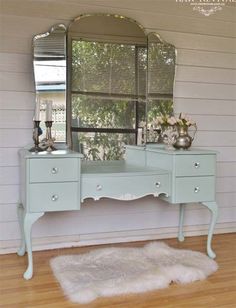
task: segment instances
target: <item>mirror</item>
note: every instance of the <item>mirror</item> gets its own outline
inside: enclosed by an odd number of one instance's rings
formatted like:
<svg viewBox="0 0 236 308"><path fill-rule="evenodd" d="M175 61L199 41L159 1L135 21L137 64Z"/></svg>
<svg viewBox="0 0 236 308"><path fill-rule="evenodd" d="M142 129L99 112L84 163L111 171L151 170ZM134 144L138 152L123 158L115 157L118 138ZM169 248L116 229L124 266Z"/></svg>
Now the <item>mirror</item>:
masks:
<svg viewBox="0 0 236 308"><path fill-rule="evenodd" d="M66 27L60 23L59 25L53 26L49 32L37 35L33 38L33 59L36 94L36 101L40 106L40 119L41 121L40 126L43 132L42 136L44 139L46 130L45 127L46 113L47 105L52 105L52 111L53 129L52 133L58 142L66 142L66 66Z"/></svg>
<svg viewBox="0 0 236 308"><path fill-rule="evenodd" d="M66 116L67 135L66 140L70 148L83 152L87 159L98 160L114 160L122 158L124 145L151 142L156 142L158 138L159 128L153 126L152 122L159 114L173 114L173 90L175 70L175 50L174 46L165 42L155 33L146 34L142 26L133 20L119 15L101 14L82 15L75 19L67 29L62 25L54 26L49 33L37 36L34 40L34 64L37 96L41 102L41 112L44 113L44 106L49 101L53 100L54 127L57 141L64 139L59 137L64 132L65 137L65 112ZM142 126L145 130L148 126L147 132L143 134ZM67 41L67 61L66 58L66 37ZM56 121L60 114L61 122ZM65 105L65 95L67 103Z"/></svg>
<svg viewBox="0 0 236 308"><path fill-rule="evenodd" d="M147 38L148 40L148 62L147 105L146 113L147 125L147 142L158 142L160 131L160 127L155 125L155 120L158 116L163 115L173 115L173 91L175 74L176 56L176 51L174 46L170 44L165 42L160 38L158 34L154 33L149 33Z"/></svg>
<svg viewBox="0 0 236 308"><path fill-rule="evenodd" d="M68 30L68 46L70 46L69 55L70 89L68 93L68 102L71 102L71 117L68 122L68 131L72 131L72 140L73 148L77 149L79 145L83 153L87 159L98 160L114 160L122 158L124 144L136 144L137 138L137 133L140 122L145 120L146 82L147 54L147 43L146 36L141 26L127 18L116 15L100 15L87 15L77 18L70 26Z"/></svg>

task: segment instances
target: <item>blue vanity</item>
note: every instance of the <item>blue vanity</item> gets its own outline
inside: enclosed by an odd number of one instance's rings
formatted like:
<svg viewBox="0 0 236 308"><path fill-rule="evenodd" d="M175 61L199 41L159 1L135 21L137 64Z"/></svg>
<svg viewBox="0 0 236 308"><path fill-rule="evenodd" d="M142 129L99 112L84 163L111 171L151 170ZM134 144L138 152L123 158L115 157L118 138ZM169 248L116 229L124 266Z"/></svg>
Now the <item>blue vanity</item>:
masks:
<svg viewBox="0 0 236 308"><path fill-rule="evenodd" d="M127 146L125 160L117 161L82 161L84 155L70 150L60 150L49 153L47 152L33 153L25 149L20 150L21 186L21 199L18 208L18 214L21 231L22 240L18 255L23 256L27 250L28 256L28 267L24 275L24 279L30 279L33 274L33 266L31 236L31 225L47 212L79 210L85 199L90 198L97 200L104 198L108 198L127 201L134 200L150 195L160 198L174 205L180 205L179 233L177 238L184 241L183 230L184 207L189 203L198 202L205 206L211 211L212 217L209 229L207 243L207 253L213 259L215 255L211 248L211 243L214 227L217 217L217 205L215 201L216 152L199 150L193 148L186 151L175 150L171 151L156 145L147 145L145 146Z"/></svg>

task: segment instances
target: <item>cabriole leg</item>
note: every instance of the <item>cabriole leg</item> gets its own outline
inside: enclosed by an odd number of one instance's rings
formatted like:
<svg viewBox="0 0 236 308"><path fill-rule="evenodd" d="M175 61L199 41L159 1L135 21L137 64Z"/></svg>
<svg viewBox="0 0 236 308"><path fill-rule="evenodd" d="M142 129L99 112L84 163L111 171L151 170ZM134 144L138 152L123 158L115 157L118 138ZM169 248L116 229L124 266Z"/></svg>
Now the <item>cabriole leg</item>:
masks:
<svg viewBox="0 0 236 308"><path fill-rule="evenodd" d="M211 243L213 235L213 231L217 220L218 214L218 207L216 202L202 202L202 204L206 206L211 212L211 222L209 228L207 242L207 252L209 257L211 258L215 258L216 256L216 255L212 249L211 247Z"/></svg>
<svg viewBox="0 0 236 308"><path fill-rule="evenodd" d="M178 240L182 242L183 240L184 242L183 226L184 216L185 204L180 204L179 219L179 225Z"/></svg>
<svg viewBox="0 0 236 308"><path fill-rule="evenodd" d="M21 236L21 243L19 248L17 252L17 253L19 256L23 256L25 254L26 250L25 240L24 231L24 219L25 213L24 208L22 204L18 204L17 209L18 221L19 221Z"/></svg>
<svg viewBox="0 0 236 308"><path fill-rule="evenodd" d="M44 213L27 213L25 214L24 223L24 232L25 240L28 256L28 266L23 276L27 280L32 278L33 272L33 264L32 251L31 236L31 232L33 223L37 221Z"/></svg>

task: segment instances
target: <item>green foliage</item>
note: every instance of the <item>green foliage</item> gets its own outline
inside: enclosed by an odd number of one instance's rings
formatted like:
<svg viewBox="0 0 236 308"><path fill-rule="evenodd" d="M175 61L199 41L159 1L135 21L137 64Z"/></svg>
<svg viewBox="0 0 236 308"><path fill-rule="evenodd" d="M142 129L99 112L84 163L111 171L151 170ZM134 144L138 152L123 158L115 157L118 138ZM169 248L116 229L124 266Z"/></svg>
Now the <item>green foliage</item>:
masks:
<svg viewBox="0 0 236 308"><path fill-rule="evenodd" d="M164 100L158 99L150 99L148 102L147 115L147 119L148 123L153 122L158 116L163 115L172 115L173 113L173 99L168 99Z"/></svg>
<svg viewBox="0 0 236 308"><path fill-rule="evenodd" d="M125 44L121 44L81 41L72 41L72 126L91 128L136 128L136 102L138 102L139 117L138 122L146 120L146 110L148 121L161 114L169 114L173 112L173 104L172 100L161 100L157 98L149 100L147 110L144 99L146 91L147 51L146 47ZM89 133L79 132L76 137L83 148L83 151L87 159L98 160L112 160L121 159L123 155L123 144L135 144L135 134ZM173 71L173 62L170 61L173 54L173 48L168 50L168 45L164 47L151 45L149 51L149 62L150 72L149 77L150 81L149 88L151 92L160 93L172 93L173 81L170 76ZM161 69L162 74L156 71ZM164 70L168 67L167 71Z"/></svg>
<svg viewBox="0 0 236 308"><path fill-rule="evenodd" d="M175 72L175 49L172 45L161 43L154 42L149 44L148 53L148 81L149 79L148 86L148 93L165 94L173 94L173 88Z"/></svg>
<svg viewBox="0 0 236 308"><path fill-rule="evenodd" d="M122 158L124 153L124 148L125 144L134 144L135 138L134 134L130 134L96 133L85 133L81 132L83 133L79 133L79 138L80 142L83 146L83 152L85 156L85 159L90 160L118 160Z"/></svg>

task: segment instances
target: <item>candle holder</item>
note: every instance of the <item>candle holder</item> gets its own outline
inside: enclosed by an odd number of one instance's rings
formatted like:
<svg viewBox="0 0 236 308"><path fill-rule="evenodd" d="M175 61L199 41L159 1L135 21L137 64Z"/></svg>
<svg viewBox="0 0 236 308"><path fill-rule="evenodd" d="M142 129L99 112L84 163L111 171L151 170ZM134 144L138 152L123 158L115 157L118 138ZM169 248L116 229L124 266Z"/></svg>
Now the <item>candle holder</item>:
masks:
<svg viewBox="0 0 236 308"><path fill-rule="evenodd" d="M54 145L54 139L52 137L51 133L51 129L53 121L45 121L46 131L46 142L45 144L46 146L45 150L49 152L57 150Z"/></svg>
<svg viewBox="0 0 236 308"><path fill-rule="evenodd" d="M37 152L35 153L39 152L44 151L40 146L39 148L39 127L40 121L38 120L34 120L33 137L34 143L34 147L33 147L28 151L33 152Z"/></svg>

